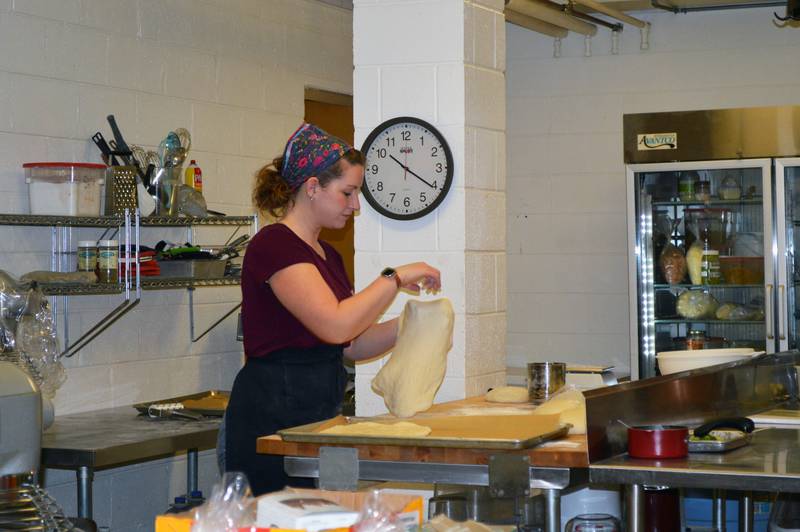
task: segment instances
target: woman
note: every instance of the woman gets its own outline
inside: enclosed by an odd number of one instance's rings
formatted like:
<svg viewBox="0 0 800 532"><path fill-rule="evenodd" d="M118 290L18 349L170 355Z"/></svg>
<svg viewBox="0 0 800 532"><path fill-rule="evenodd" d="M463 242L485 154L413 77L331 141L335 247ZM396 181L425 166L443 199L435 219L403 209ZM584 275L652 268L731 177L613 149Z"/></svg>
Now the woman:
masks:
<svg viewBox="0 0 800 532"><path fill-rule="evenodd" d="M245 472L255 495L284 488L289 480L283 470L283 457L256 454L256 439L281 429L334 417L339 411L347 378L341 357L359 360L382 354L395 344L398 320L374 323L402 288L418 293L421 287L434 291L440 288L440 271L422 262L385 269L377 279L355 294L339 254L328 244L317 239L322 228L341 228L360 206L358 196L363 179L363 154L311 124L303 124L290 138L282 155L258 172L253 196L256 206L280 220L261 229L248 246L242 270L242 316L246 362L235 380L226 416L226 470Z"/></svg>

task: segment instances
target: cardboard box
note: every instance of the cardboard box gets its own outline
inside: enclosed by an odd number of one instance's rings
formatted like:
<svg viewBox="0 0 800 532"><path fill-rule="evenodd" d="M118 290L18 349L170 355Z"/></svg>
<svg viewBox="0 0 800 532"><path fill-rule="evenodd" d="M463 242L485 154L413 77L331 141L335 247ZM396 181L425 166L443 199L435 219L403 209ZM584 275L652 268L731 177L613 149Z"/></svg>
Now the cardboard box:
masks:
<svg viewBox="0 0 800 532"><path fill-rule="evenodd" d="M422 496L391 493L381 493L381 500L393 511L397 513L409 532L422 523L425 515ZM291 488L292 491L328 499L342 506L360 511L364 505L371 491L349 492ZM155 532L191 532L191 527L193 523L193 511L180 514L157 515L155 523ZM291 532L281 529L261 529L253 528L241 528L239 532Z"/></svg>

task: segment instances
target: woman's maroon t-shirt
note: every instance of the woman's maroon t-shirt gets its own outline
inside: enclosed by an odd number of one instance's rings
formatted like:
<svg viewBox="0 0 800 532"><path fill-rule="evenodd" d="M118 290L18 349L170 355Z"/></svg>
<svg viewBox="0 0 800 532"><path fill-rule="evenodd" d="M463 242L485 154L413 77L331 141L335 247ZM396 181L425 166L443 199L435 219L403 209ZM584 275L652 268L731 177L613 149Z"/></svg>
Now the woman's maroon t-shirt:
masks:
<svg viewBox="0 0 800 532"><path fill-rule="evenodd" d="M242 318L245 355L252 358L263 357L277 350L288 348L307 348L326 344L310 331L281 304L267 282L273 274L293 264L306 263L314 264L339 301L351 296L353 288L348 278L341 256L330 244L320 241L326 256L325 260L289 228L281 223L274 223L263 228L254 236L248 246L243 263L241 284L242 292Z"/></svg>

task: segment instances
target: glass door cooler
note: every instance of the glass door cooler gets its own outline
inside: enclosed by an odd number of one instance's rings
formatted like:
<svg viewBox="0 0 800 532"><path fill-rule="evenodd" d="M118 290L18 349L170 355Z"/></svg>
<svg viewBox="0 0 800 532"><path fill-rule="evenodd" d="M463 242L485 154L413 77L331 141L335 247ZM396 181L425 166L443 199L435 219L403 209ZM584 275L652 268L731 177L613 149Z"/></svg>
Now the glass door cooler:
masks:
<svg viewBox="0 0 800 532"><path fill-rule="evenodd" d="M658 353L675 350L744 347L770 353L800 348L800 126L800 106L769 107L633 114L623 116L623 141L628 183L628 218L631 378L644 378L659 375Z"/></svg>
<svg viewBox="0 0 800 532"><path fill-rule="evenodd" d="M800 268L800 231L800 158L782 158L774 161L776 181L776 208L778 272L778 321L776 333L779 351L796 350L800 347L798 337L800 330Z"/></svg>
<svg viewBox="0 0 800 532"><path fill-rule="evenodd" d="M775 290L772 249L771 164L769 158L741 161L709 161L629 165L628 171L630 211L629 236L635 248L631 287L632 307L638 311L631 332L637 343L632 348L637 353L638 376L643 378L659 374L655 355L659 352L692 349L732 347L750 347L758 351L775 351L774 313Z"/></svg>

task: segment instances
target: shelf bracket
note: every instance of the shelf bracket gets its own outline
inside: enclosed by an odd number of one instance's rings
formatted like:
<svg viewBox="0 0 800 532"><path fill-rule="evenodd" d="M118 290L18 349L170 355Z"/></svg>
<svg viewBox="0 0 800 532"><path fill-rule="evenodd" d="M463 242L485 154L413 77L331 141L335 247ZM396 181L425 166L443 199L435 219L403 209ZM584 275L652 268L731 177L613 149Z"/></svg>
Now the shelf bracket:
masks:
<svg viewBox="0 0 800 532"><path fill-rule="evenodd" d="M241 303L236 304L233 308L228 311L220 318L212 324L203 332L199 336L195 337L195 323L193 299L194 287L189 287L189 306L190 328L190 337L192 343L196 343L225 320L228 317L241 307Z"/></svg>
<svg viewBox="0 0 800 532"><path fill-rule="evenodd" d="M137 306L140 300L138 298L132 301L130 300L125 300L108 314L61 353L60 357L71 357L124 315Z"/></svg>

